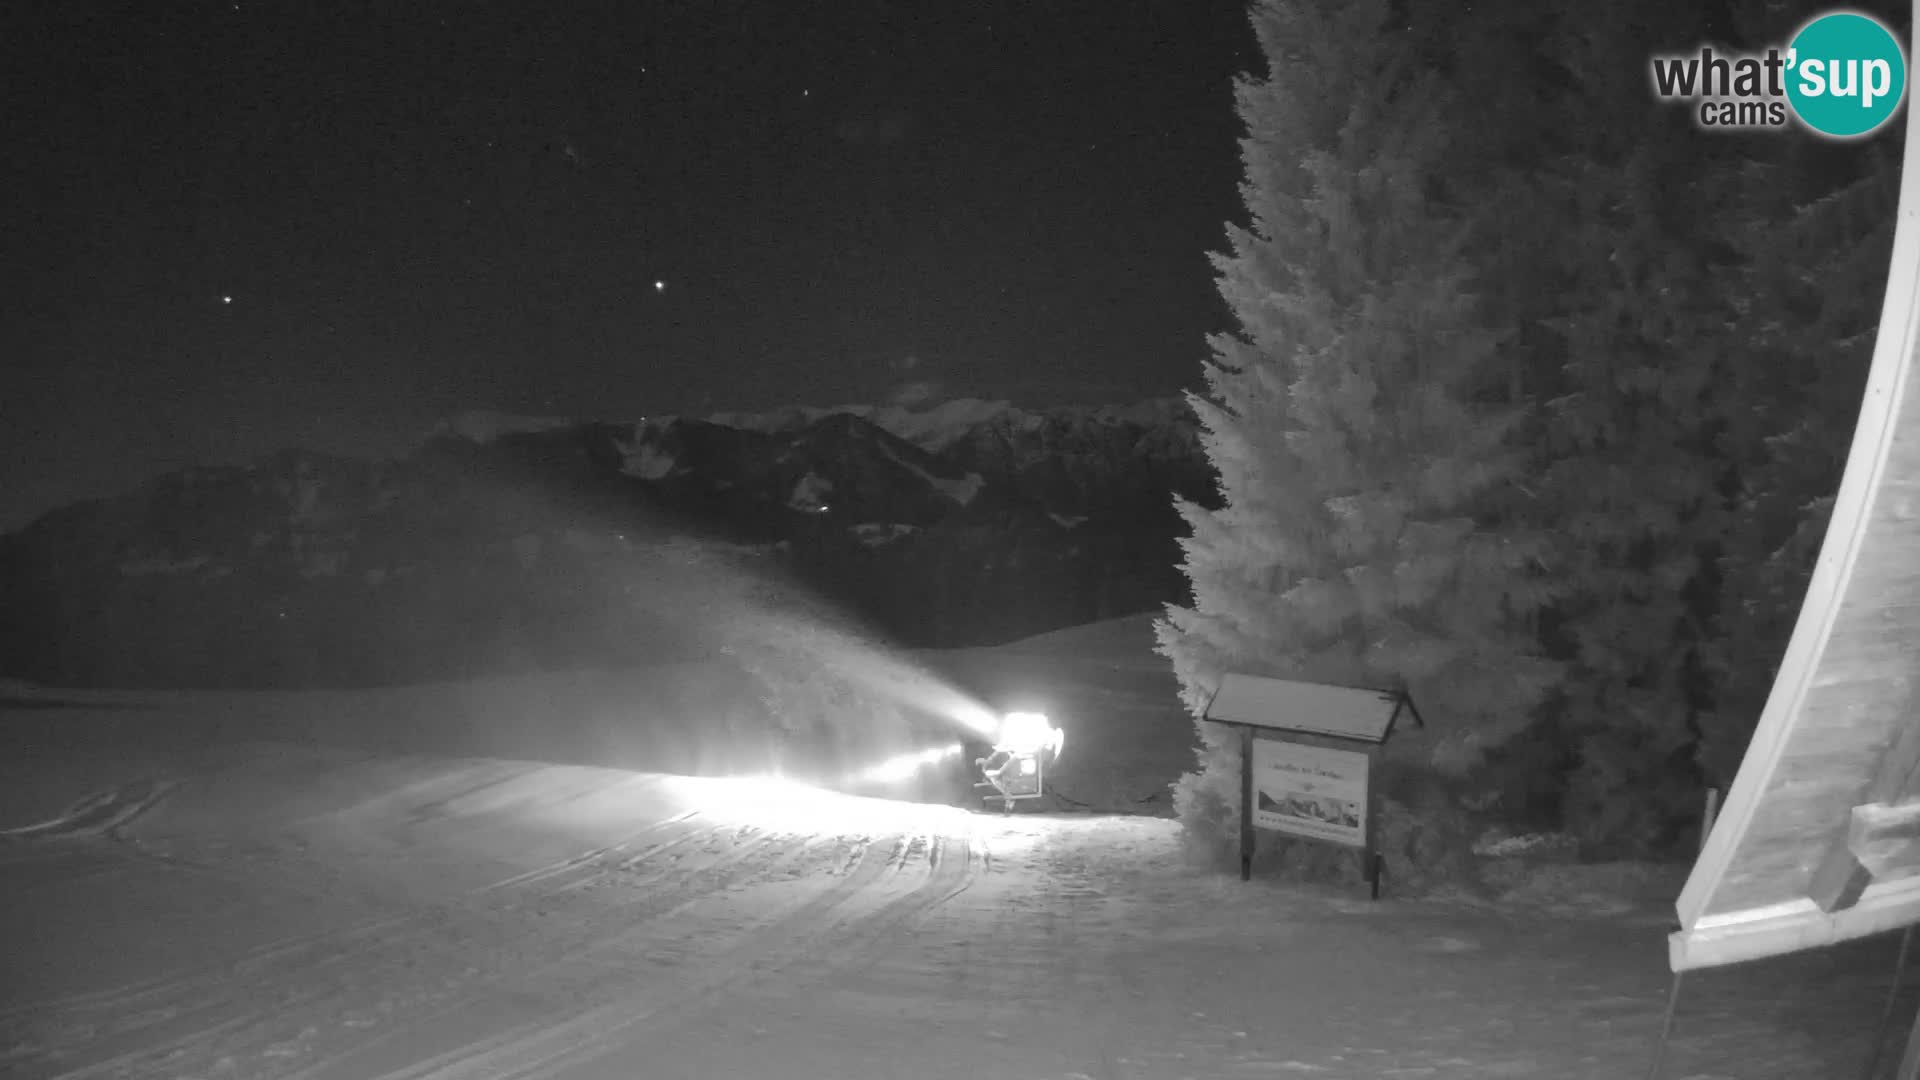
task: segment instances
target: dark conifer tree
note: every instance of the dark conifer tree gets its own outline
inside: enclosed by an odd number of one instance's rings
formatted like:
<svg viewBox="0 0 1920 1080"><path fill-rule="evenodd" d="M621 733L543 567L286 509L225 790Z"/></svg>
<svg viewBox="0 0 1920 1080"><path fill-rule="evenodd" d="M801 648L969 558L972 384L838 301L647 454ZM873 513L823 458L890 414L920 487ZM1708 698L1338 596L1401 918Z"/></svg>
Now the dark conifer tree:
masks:
<svg viewBox="0 0 1920 1080"><path fill-rule="evenodd" d="M1525 395L1540 402L1529 435L1537 451L1529 486L1541 496L1525 512L1559 541L1548 562L1563 593L1541 624L1543 641L1567 673L1538 730L1540 772L1557 780L1559 819L1596 847L1642 847L1672 839L1698 804L1692 754L1703 697L1703 658L1713 619L1715 560L1728 523L1724 498L1727 470L1717 446L1732 402L1724 383L1736 350L1726 331L1734 316L1723 284L1742 259L1725 238L1738 137L1713 137L1648 93L1649 42L1683 50L1710 33L1698 9L1632 0L1605 19L1565 10L1541 37L1566 74L1552 113L1580 122L1539 127L1549 147L1506 201L1516 219L1542 224L1552 241L1511 266L1535 283L1507 289L1513 321L1530 336L1521 369Z"/></svg>

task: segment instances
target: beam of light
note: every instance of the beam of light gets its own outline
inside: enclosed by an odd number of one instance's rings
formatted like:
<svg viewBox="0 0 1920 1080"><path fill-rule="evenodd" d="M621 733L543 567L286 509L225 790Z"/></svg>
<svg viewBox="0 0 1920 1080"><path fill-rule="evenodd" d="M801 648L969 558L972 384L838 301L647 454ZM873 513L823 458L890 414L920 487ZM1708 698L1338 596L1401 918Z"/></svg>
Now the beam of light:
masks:
<svg viewBox="0 0 1920 1080"><path fill-rule="evenodd" d="M706 816L724 822L801 835L892 834L907 830L964 829L969 815L959 808L841 794L771 774L725 778L670 777L674 790L691 801Z"/></svg>
<svg viewBox="0 0 1920 1080"><path fill-rule="evenodd" d="M814 670L870 699L871 704L893 706L912 718L933 719L967 734L990 739L998 724L998 713L919 660L876 640L797 588L750 567L732 565L723 555L709 555L695 547L669 551L674 563L670 579L647 573L616 587L644 607L683 619L691 613L690 638L703 640L751 667L765 667L777 675L790 670Z"/></svg>
<svg viewBox="0 0 1920 1080"><path fill-rule="evenodd" d="M997 734L1001 719L982 705L965 699L956 694L954 700L946 703L945 715L980 736L991 737Z"/></svg>
<svg viewBox="0 0 1920 1080"><path fill-rule="evenodd" d="M818 661L865 692L910 711L939 718L973 734L990 738L998 728L1000 717L981 702L910 659L894 655L872 643L827 627L809 626L810 647Z"/></svg>
<svg viewBox="0 0 1920 1080"><path fill-rule="evenodd" d="M935 765L961 754L965 748L960 744L954 743L946 746L898 755L855 773L852 778L855 783L894 783L912 778L927 766Z"/></svg>
<svg viewBox="0 0 1920 1080"><path fill-rule="evenodd" d="M675 626L673 674L684 674L688 690L678 695L635 688L648 699L631 722L617 721L612 739L634 747L622 759L645 767L715 776L776 772L838 786L870 768L879 782L913 772L913 765L882 761L890 755L951 741L990 743L999 726L999 714L921 657L891 645L795 583L727 547L672 539L619 548L632 561L609 589L628 599L651 627L655 620ZM712 734L687 740L700 749L692 761L678 755L668 763L645 751L670 724L654 715L705 705L744 719Z"/></svg>

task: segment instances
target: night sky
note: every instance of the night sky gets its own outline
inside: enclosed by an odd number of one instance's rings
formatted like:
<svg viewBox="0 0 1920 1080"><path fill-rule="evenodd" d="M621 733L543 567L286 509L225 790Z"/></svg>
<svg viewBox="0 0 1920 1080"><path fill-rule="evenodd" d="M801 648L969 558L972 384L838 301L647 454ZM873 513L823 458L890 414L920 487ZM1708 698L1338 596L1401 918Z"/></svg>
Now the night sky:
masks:
<svg viewBox="0 0 1920 1080"><path fill-rule="evenodd" d="M0 196L6 314L0 333L0 528L14 528L57 503L126 490L159 470L248 460L288 445L375 456L403 451L439 418L471 408L600 418L925 397L1007 397L1024 404L1125 400L1197 384L1207 333L1228 325L1207 259L1240 209L1232 77L1258 63L1243 4L1183 0L930 3L629 0L624 3L91 3L10 4L2 17L9 139Z"/></svg>

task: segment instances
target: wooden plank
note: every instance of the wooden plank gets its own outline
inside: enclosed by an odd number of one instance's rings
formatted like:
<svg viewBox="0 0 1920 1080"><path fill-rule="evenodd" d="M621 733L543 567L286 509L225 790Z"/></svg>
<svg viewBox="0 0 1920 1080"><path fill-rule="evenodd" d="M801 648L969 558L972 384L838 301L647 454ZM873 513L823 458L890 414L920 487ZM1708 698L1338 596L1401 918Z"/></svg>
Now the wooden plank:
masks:
<svg viewBox="0 0 1920 1080"><path fill-rule="evenodd" d="M1837 659L1904 657L1901 646L1911 644L1897 639L1890 640L1886 635L1917 628L1908 618L1909 604L1903 603L1876 611L1866 612L1835 628L1826 653ZM1885 674L1896 675L1911 675L1911 669L1897 666Z"/></svg>
<svg viewBox="0 0 1920 1080"><path fill-rule="evenodd" d="M1853 807L1866 801L1874 776L1862 776L1861 762L1888 759L1887 735L1872 743L1857 729L1853 738L1831 732L1817 733L1797 728L1792 747L1783 752L1763 806L1755 813L1738 855L1738 870L1728 873L1705 915L1810 897L1821 910L1833 911L1854 901L1872 876L1852 855L1845 841ZM1875 711L1892 718L1893 709ZM1893 756L1906 761L1905 749Z"/></svg>
<svg viewBox="0 0 1920 1080"><path fill-rule="evenodd" d="M1889 675L1883 670L1868 670L1867 665L1850 657L1835 657L1833 662L1839 668L1833 681L1810 687L1808 704L1790 743L1803 752L1809 744L1842 752L1855 748L1822 737L1834 732L1865 727L1868 738L1882 738L1893 730L1900 704L1910 691L1910 677L1903 675Z"/></svg>
<svg viewBox="0 0 1920 1080"><path fill-rule="evenodd" d="M1879 772L1866 794L1865 802L1887 804L1904 801L1920 780L1920 715L1909 710L1894 737L1892 745L1883 758Z"/></svg>
<svg viewBox="0 0 1920 1080"><path fill-rule="evenodd" d="M1865 790L1871 780L1870 769L1885 741L1881 738L1867 738L1864 734L1860 739L1848 740L1839 751L1808 745L1804 752L1784 754L1770 794L1784 808L1796 804L1811 806L1840 800L1846 803L1839 808L1843 813L1861 800L1852 796Z"/></svg>
<svg viewBox="0 0 1920 1080"><path fill-rule="evenodd" d="M1848 833L1846 846L1856 860L1877 880L1920 872L1920 802L1896 806L1876 803L1854 807Z"/></svg>
<svg viewBox="0 0 1920 1080"><path fill-rule="evenodd" d="M1816 802L1804 800L1769 807L1766 817L1757 819L1751 833L1754 857L1763 856L1765 851L1779 849L1785 841L1817 842L1823 847L1844 837L1846 817L1858 800L1853 793L1840 793L1830 798ZM1818 851L1802 853L1792 861L1809 863Z"/></svg>
<svg viewBox="0 0 1920 1080"><path fill-rule="evenodd" d="M1920 538L1906 538L1896 545L1887 545L1885 551L1875 553L1883 561L1903 560L1899 566L1876 566L1872 572L1865 575L1865 584L1875 590L1851 601L1841 610L1848 620L1875 618L1882 612L1892 612L1889 616L1897 625L1905 616L1905 610L1920 587L1920 572L1904 562ZM1902 523L1901 529L1911 528Z"/></svg>
<svg viewBox="0 0 1920 1080"><path fill-rule="evenodd" d="M1855 905L1872 880L1920 873L1920 802L1906 801L1920 771L1920 724L1907 722L1882 757L1879 774L1865 791L1866 804L1853 807L1845 845L1830 845L1808 888L1808 896L1824 911L1830 912Z"/></svg>
<svg viewBox="0 0 1920 1080"><path fill-rule="evenodd" d="M1892 883L1878 883L1870 886L1856 905L1834 913L1823 912L1808 898L1703 921L1669 936L1669 961L1675 971L1743 962L1807 949L1825 947L1902 928L1920 921L1920 880L1908 878Z"/></svg>
<svg viewBox="0 0 1920 1080"><path fill-rule="evenodd" d="M1741 861L1737 872L1728 875L1722 887L1715 895L1713 909L1703 914L1702 918L1715 918L1742 911L1763 908L1804 899L1815 868L1804 864L1796 848L1782 846L1763 849L1753 858Z"/></svg>
<svg viewBox="0 0 1920 1080"><path fill-rule="evenodd" d="M1807 782L1774 792L1774 798L1763 815L1755 815L1751 829L1754 845L1774 846L1779 840L1796 838L1828 840L1844 834L1847 815L1861 800L1864 782L1856 781L1843 787L1836 784Z"/></svg>
<svg viewBox="0 0 1920 1080"><path fill-rule="evenodd" d="M1891 659L1892 647L1886 647L1887 654L1877 655L1863 651L1837 652L1831 655L1811 689L1825 700L1814 706L1808 718L1809 725L1830 728L1856 723L1855 714L1870 712L1876 706L1890 708L1900 699L1910 695L1914 687L1914 676L1895 668ZM1891 636L1903 636L1910 640L1920 639L1920 629L1882 632Z"/></svg>
<svg viewBox="0 0 1920 1080"><path fill-rule="evenodd" d="M1855 906L1874 877L1848 847L1836 844L1829 847L1821 865L1815 872L1806 890L1808 897L1821 911L1828 913Z"/></svg>
<svg viewBox="0 0 1920 1080"><path fill-rule="evenodd" d="M1913 683L1913 672L1904 666L1911 659L1901 649L1911 647L1911 638L1920 628L1893 629L1874 627L1861 631L1862 643L1852 645L1842 642L1830 649L1817 679L1810 688L1832 701L1825 708L1845 710L1849 706L1844 693L1849 689L1879 687L1882 692L1896 693ZM1888 640L1908 634L1909 641Z"/></svg>
<svg viewBox="0 0 1920 1080"><path fill-rule="evenodd" d="M1890 685L1910 684L1916 674L1908 659L1903 660L1899 647L1913 643L1911 636L1920 626L1906 618L1907 604L1872 613L1850 623L1829 651L1835 659L1847 661L1850 666L1861 670L1863 681L1885 681ZM1878 672L1866 670L1867 663L1876 659L1887 662L1887 668Z"/></svg>
<svg viewBox="0 0 1920 1080"><path fill-rule="evenodd" d="M1871 619L1835 632L1845 635L1830 643L1823 660L1839 665L1838 670L1826 671L1824 662L1814 687L1831 695L1838 684L1849 681L1862 686L1880 686L1893 691L1912 680L1911 656L1900 652L1900 646L1912 646L1911 636L1901 641L1901 634L1909 635L1920 628L1895 626ZM1846 708L1845 697L1832 699L1827 708Z"/></svg>

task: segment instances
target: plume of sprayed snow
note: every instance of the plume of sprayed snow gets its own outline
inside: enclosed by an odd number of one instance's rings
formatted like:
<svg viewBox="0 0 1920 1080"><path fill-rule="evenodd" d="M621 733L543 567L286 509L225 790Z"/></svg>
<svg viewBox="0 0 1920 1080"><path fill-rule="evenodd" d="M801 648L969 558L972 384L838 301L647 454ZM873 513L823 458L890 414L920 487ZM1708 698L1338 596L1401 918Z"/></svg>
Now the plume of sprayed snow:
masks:
<svg viewBox="0 0 1920 1080"><path fill-rule="evenodd" d="M888 712L944 721L954 732L990 730L994 721L983 704L900 651L879 640L816 595L754 565L752 559L686 540L658 546L665 572L632 583L651 608L670 614L682 628L682 637L728 657L772 695L780 707L822 714L796 718L805 725L822 724L851 732L886 727Z"/></svg>

